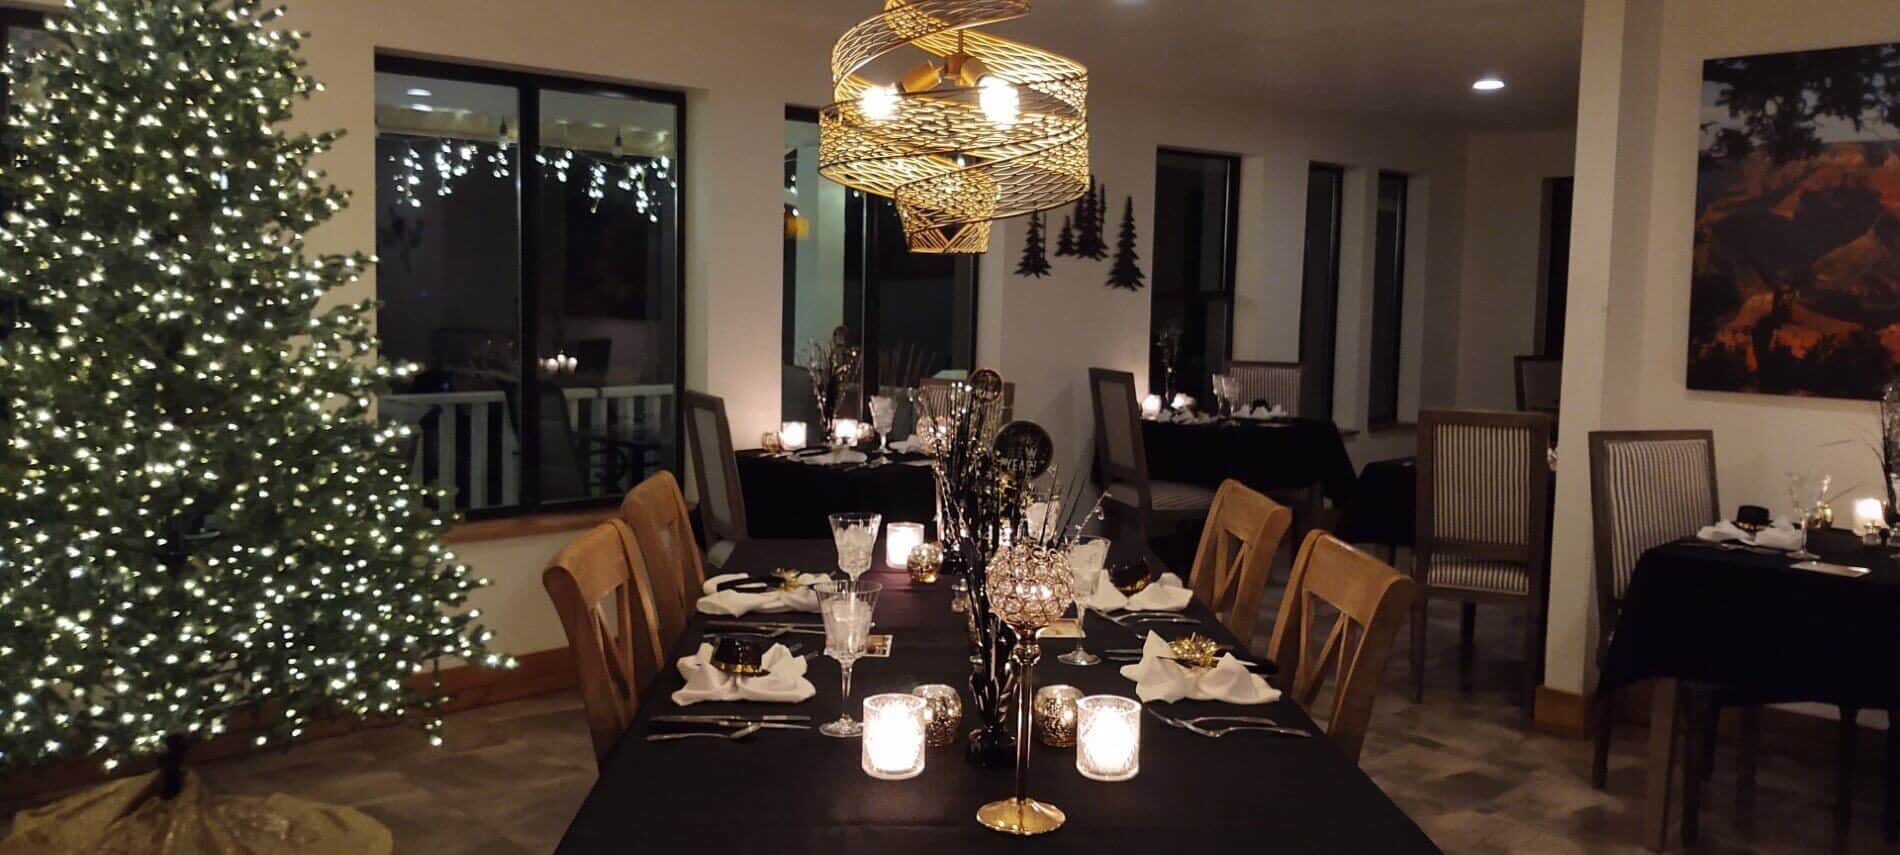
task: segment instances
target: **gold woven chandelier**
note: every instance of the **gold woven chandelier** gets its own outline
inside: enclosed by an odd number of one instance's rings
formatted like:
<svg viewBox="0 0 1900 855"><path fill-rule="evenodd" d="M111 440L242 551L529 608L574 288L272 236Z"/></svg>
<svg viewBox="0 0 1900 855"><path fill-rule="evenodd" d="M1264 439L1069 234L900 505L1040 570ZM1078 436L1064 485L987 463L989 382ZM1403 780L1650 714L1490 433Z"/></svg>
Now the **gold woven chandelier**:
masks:
<svg viewBox="0 0 1900 855"><path fill-rule="evenodd" d="M1079 198L1088 187L1087 70L1070 59L975 30L1028 14L1031 0L885 0L882 13L848 30L833 49L834 103L821 111L819 172L836 183L896 201L910 250L925 253L979 253L987 251L991 222L1057 207ZM879 83L860 75L867 65L908 45L932 56L891 83Z"/></svg>

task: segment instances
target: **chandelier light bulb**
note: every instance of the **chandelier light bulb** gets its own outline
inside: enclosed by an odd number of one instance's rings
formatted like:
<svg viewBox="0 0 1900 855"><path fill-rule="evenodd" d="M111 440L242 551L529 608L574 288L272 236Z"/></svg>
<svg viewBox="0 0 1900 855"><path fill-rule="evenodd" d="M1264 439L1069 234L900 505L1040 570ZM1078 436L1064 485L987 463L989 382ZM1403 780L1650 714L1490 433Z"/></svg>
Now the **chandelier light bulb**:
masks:
<svg viewBox="0 0 1900 855"><path fill-rule="evenodd" d="M875 121L888 121L896 117L898 110L900 97L894 85L886 84L868 87L859 97L859 109L866 118Z"/></svg>
<svg viewBox="0 0 1900 855"><path fill-rule="evenodd" d="M1014 85L998 77L993 75L983 77L979 83L979 104L986 117L994 124L1005 127L1013 126L1018 121L1020 110L1020 94Z"/></svg>

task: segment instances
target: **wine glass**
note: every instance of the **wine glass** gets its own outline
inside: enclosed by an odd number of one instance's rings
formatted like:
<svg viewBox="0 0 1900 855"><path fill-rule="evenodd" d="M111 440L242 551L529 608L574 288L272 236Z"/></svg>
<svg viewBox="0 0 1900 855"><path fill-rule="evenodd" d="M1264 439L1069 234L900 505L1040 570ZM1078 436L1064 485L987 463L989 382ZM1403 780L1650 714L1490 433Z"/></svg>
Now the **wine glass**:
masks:
<svg viewBox="0 0 1900 855"><path fill-rule="evenodd" d="M1805 548L1807 536L1807 521L1811 507L1807 504L1810 487L1810 477L1801 473L1790 471L1786 473L1789 504L1792 510L1790 521L1796 531L1802 534L1802 545L1788 555L1797 560L1812 560L1819 557Z"/></svg>
<svg viewBox="0 0 1900 855"><path fill-rule="evenodd" d="M893 398L886 396L872 396L868 404L874 429L879 433L880 439L879 452L888 454L890 433L894 430L895 404Z"/></svg>
<svg viewBox="0 0 1900 855"><path fill-rule="evenodd" d="M818 597L825 631L825 654L840 663L843 707L840 718L819 727L819 732L827 736L841 738L858 737L862 732L862 725L850 716L851 675L854 663L865 654L874 608L882 585L854 580L847 581L829 580L811 586Z"/></svg>
<svg viewBox="0 0 1900 855"><path fill-rule="evenodd" d="M1102 577L1110 544L1108 539L1096 536L1079 537L1068 553L1069 565L1073 576L1072 595L1075 603L1077 627L1081 629L1087 609L1086 602L1092 598ZM1085 649L1085 638L1078 637L1075 649L1058 657L1058 661L1075 666L1089 666L1100 663L1100 658Z"/></svg>
<svg viewBox="0 0 1900 855"><path fill-rule="evenodd" d="M867 571L872 563L873 551L882 520L880 513L840 513L830 515L829 519L838 555L839 569L854 581Z"/></svg>

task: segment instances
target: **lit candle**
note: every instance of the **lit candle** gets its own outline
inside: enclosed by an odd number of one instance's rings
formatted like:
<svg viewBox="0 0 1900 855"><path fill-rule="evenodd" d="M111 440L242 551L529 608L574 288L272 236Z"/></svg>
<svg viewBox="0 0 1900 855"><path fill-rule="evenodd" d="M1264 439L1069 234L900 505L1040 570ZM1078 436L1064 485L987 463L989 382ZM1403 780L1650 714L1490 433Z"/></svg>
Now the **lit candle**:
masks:
<svg viewBox="0 0 1900 855"><path fill-rule="evenodd" d="M1863 535L1880 528L1884 525L1885 517L1883 504L1877 499L1873 498L1863 498L1856 501L1854 507L1855 532Z"/></svg>
<svg viewBox="0 0 1900 855"><path fill-rule="evenodd" d="M836 419L833 424L833 435L838 444L848 446L856 445L859 440L862 432L862 426L859 421L852 419Z"/></svg>
<svg viewBox="0 0 1900 855"><path fill-rule="evenodd" d="M1177 393L1172 400L1172 409L1179 411L1186 411L1192 408L1196 402L1193 397L1184 393Z"/></svg>
<svg viewBox="0 0 1900 855"><path fill-rule="evenodd" d="M913 694L876 694L864 700L861 766L870 777L885 780L902 780L914 777L924 771L926 756L926 699Z"/></svg>
<svg viewBox="0 0 1900 855"><path fill-rule="evenodd" d="M886 525L886 564L892 569L908 569L909 557L914 549L924 542L924 527L921 523L893 522Z"/></svg>
<svg viewBox="0 0 1900 855"><path fill-rule="evenodd" d="M783 422L779 432L780 445L787 451L797 451L805 448L807 440L807 423L796 421Z"/></svg>
<svg viewBox="0 0 1900 855"><path fill-rule="evenodd" d="M1161 396L1157 394L1150 394L1143 399L1141 405L1141 412L1143 417L1149 419L1157 419L1162 411L1163 403Z"/></svg>
<svg viewBox="0 0 1900 855"><path fill-rule="evenodd" d="M1083 697L1078 703L1076 767L1080 774L1093 780L1110 782L1125 781L1135 777L1139 770L1140 728L1140 704L1133 699L1109 695Z"/></svg>

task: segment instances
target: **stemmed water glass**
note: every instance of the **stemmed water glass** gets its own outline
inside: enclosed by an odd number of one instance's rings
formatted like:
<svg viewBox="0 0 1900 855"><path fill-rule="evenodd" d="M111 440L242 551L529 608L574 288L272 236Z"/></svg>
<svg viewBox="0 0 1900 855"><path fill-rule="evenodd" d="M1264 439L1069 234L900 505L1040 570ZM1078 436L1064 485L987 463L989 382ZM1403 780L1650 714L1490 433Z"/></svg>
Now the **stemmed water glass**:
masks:
<svg viewBox="0 0 1900 855"><path fill-rule="evenodd" d="M868 404L874 429L879 433L880 439L879 452L888 454L890 435L894 429L895 405L893 398L886 396L871 396Z"/></svg>
<svg viewBox="0 0 1900 855"><path fill-rule="evenodd" d="M1790 520L1794 527L1802 536L1802 545L1789 553L1789 557L1798 560L1813 560L1820 557L1806 549L1809 516L1812 508L1808 503L1810 484L1809 476L1791 471L1786 473L1788 484L1788 495L1792 513ZM1824 492L1826 481L1820 489Z"/></svg>
<svg viewBox="0 0 1900 855"><path fill-rule="evenodd" d="M1072 595L1075 603L1077 627L1081 631L1088 602L1093 596L1102 577L1110 542L1105 538L1094 536L1079 537L1068 553L1070 570L1073 575ZM1075 666L1088 666L1100 663L1100 657L1085 650L1085 637L1078 636L1075 649L1058 657L1058 661Z"/></svg>
<svg viewBox="0 0 1900 855"><path fill-rule="evenodd" d="M881 524L881 513L840 513L830 515L829 520L838 556L838 568L854 581L868 570L872 562L874 547Z"/></svg>
<svg viewBox="0 0 1900 855"><path fill-rule="evenodd" d="M811 586L818 597L825 631L825 654L840 663L843 706L840 718L820 726L818 731L827 736L841 738L858 737L862 732L862 725L850 716L851 675L855 661L865 654L875 606L882 585L854 580L847 581L829 580Z"/></svg>

